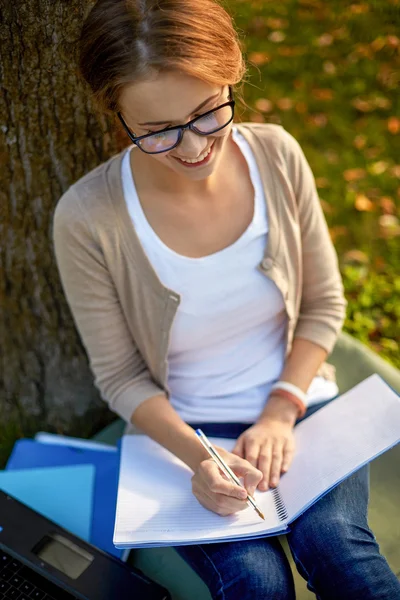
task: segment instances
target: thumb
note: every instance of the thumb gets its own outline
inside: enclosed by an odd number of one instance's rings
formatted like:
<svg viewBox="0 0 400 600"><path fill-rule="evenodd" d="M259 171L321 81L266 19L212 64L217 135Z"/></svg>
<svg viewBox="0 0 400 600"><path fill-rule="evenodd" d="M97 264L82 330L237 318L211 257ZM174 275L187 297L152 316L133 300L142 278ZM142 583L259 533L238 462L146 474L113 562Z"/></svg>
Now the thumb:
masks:
<svg viewBox="0 0 400 600"><path fill-rule="evenodd" d="M234 463L230 465L236 474L238 476L243 478L243 485L249 494L253 495L256 488L263 477L263 473L258 469L249 463L247 460L237 457L237 459Z"/></svg>

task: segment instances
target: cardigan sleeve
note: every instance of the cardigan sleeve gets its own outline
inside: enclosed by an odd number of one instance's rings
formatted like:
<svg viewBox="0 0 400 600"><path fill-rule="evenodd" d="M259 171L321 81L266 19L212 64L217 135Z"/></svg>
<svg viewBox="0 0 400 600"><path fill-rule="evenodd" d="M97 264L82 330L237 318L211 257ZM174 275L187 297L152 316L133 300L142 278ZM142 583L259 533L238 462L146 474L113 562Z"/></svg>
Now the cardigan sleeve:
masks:
<svg viewBox="0 0 400 600"><path fill-rule="evenodd" d="M87 353L95 384L99 390L102 398L107 401L111 409L129 423L134 410L147 398L166 393L153 381L143 358L135 344L122 311L115 287L104 260L103 253L96 243L85 219L85 215L76 194L71 187L60 199L55 210L53 225L53 238L56 260L64 292L75 323Z"/></svg>
<svg viewBox="0 0 400 600"><path fill-rule="evenodd" d="M302 285L300 311L293 337L303 338L315 343L330 353L333 348L344 321L347 302L345 301L343 285L339 269L337 257L319 199L312 171L299 144L289 133L285 131L287 163L290 177L297 203L302 249Z"/></svg>

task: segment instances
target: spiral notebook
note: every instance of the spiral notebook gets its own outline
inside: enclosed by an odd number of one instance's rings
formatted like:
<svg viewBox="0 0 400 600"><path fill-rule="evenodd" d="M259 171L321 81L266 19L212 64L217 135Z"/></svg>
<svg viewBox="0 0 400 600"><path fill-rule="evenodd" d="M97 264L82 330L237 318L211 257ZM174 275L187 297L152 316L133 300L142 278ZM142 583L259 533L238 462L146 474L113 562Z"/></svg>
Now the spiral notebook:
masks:
<svg viewBox="0 0 400 600"><path fill-rule="evenodd" d="M283 475L277 488L263 492L256 491L255 500L267 519L263 522L251 507L233 515L222 517L203 508L191 492L191 470L171 453L146 436L128 435L121 438L120 467L116 515L113 541L117 548L153 547L227 541L281 534L289 531L291 522L338 484L358 469L400 442L400 397L377 375L373 375L312 415L295 427L296 453L289 471ZM236 441L210 438L212 442L231 450Z"/></svg>

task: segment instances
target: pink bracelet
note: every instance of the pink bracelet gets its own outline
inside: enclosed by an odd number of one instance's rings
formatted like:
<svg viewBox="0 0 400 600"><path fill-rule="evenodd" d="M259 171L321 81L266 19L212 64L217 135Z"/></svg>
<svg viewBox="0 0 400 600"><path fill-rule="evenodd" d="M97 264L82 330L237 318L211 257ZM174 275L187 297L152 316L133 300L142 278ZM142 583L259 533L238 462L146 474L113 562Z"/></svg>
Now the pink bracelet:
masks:
<svg viewBox="0 0 400 600"><path fill-rule="evenodd" d="M271 391L271 395L278 396L289 400L296 405L299 411L298 418L303 417L306 411L306 405L297 396L290 392L286 390L280 388L276 388Z"/></svg>

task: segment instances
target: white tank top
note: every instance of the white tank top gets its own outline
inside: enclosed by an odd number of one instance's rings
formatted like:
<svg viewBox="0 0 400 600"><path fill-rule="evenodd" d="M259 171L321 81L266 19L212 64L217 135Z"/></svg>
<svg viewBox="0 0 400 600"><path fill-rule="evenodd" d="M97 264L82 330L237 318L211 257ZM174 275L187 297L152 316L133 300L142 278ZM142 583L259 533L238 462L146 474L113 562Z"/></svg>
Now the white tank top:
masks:
<svg viewBox="0 0 400 600"><path fill-rule="evenodd" d="M190 423L209 422L234 422L251 423L257 419L264 407L272 385L278 378L283 368L285 355L286 313L282 296L275 284L256 269L262 259L267 241L268 229L266 205L263 188L257 165L247 141L233 127L232 134L247 161L255 194L253 219L241 237L228 247L211 255L200 258L190 258L178 254L164 244L151 227L144 214L134 185L128 151L125 155L122 166L122 177L125 200L137 234L148 258L162 283L182 297L172 326L168 355L168 384L171 404L185 421ZM338 391L335 383L316 376L308 391L309 404L333 397Z"/></svg>

